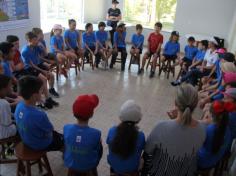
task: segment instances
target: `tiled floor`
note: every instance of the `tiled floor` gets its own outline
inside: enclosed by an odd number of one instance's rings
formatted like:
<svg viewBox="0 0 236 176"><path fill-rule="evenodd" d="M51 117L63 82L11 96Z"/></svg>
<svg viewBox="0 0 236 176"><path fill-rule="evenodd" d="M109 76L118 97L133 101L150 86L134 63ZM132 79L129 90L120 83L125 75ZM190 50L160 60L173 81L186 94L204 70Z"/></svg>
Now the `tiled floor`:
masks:
<svg viewBox="0 0 236 176"><path fill-rule="evenodd" d="M149 73L146 72L143 76L137 76L137 66L132 66L131 71L128 71L127 66L124 73L120 73L120 64L116 64L115 69L105 71L102 69L95 69L93 72L90 67L86 66L84 71L82 72L76 77L72 68L69 79L66 80L62 77L58 80L57 87L62 97L57 100L60 102L60 107L54 109L47 112L50 119L54 125L56 130L62 132L63 126L66 124L75 122L72 112L71 107L74 100L78 95L96 93L100 98L100 106L96 109L95 114L90 123L91 126L101 129L104 148L104 152L103 157L99 165L98 170L100 176L104 176L109 175L109 167L106 161L107 150L107 146L105 143L106 136L109 128L119 123L118 114L119 116L119 109L123 102L129 99L134 99L142 108L143 114L143 118L139 125L141 130L143 130L147 136L148 135L157 122L163 119L167 119L166 111L172 107L173 103L175 88L171 87L169 82L173 79L171 75L169 80L167 80L164 74L159 77L157 75L154 79L149 79ZM62 154L58 152L51 152L49 155L49 160L55 176L66 176L66 170L63 166ZM3 176L14 176L16 172L16 165L0 165L0 174ZM38 176L38 171L33 174ZM128 65L129 60L127 62Z"/></svg>

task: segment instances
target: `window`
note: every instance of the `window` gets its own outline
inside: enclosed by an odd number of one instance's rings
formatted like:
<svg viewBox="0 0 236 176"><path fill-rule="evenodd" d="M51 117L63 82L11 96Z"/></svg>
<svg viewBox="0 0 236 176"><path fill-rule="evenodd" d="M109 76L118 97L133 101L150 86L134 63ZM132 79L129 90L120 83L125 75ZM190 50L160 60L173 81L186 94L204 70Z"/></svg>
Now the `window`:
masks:
<svg viewBox="0 0 236 176"><path fill-rule="evenodd" d="M173 25L174 23L176 10L177 0L124 0L124 17L123 17L126 22L134 24L140 23L144 26L149 28L153 28L155 22L159 21L163 23L163 29L169 31L173 30Z"/></svg>
<svg viewBox="0 0 236 176"><path fill-rule="evenodd" d="M41 27L44 31L45 32L49 32L54 24L60 24L64 27L67 27L68 25L68 19L75 19L77 22L82 23L83 21L83 0L40 0L41 10Z"/></svg>

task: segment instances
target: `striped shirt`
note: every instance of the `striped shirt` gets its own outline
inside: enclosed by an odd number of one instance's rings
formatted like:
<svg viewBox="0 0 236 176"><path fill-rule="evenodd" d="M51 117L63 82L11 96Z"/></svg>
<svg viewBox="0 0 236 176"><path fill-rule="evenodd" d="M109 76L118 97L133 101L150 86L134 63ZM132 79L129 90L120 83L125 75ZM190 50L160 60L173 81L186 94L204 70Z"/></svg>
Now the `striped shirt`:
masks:
<svg viewBox="0 0 236 176"><path fill-rule="evenodd" d="M153 130L147 140L145 148L145 164L144 168L143 175L147 176L193 176L196 170L197 164L197 153L200 148L203 144L205 139L205 125L199 123L195 128L192 128L184 126L174 120L164 121L158 124Z"/></svg>

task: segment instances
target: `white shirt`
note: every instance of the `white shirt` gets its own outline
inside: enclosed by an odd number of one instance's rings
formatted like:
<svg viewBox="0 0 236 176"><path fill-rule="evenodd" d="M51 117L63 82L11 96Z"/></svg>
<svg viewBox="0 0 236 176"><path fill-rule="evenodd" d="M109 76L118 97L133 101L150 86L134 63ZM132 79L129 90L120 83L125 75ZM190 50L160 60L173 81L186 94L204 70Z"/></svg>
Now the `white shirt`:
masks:
<svg viewBox="0 0 236 176"><path fill-rule="evenodd" d="M13 123L12 125L11 112L10 104L4 99L0 99L0 139L2 139L10 137L16 135L17 130L15 125Z"/></svg>
<svg viewBox="0 0 236 176"><path fill-rule="evenodd" d="M211 50L212 49L208 49L205 55L204 60L205 61L207 62L206 66L209 67L214 65L219 58L218 54L216 53L216 49L213 53Z"/></svg>

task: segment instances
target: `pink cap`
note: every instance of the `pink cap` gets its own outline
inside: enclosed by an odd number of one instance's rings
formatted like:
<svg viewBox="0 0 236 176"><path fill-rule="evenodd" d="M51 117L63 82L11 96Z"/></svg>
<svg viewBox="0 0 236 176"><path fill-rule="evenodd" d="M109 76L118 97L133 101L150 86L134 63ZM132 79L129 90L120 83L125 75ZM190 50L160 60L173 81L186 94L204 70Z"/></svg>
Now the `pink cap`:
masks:
<svg viewBox="0 0 236 176"><path fill-rule="evenodd" d="M226 49L222 48L219 49L215 52L219 54L224 54L226 51Z"/></svg>
<svg viewBox="0 0 236 176"><path fill-rule="evenodd" d="M58 24L56 24L53 26L53 30L63 30L63 29L62 25Z"/></svg>
<svg viewBox="0 0 236 176"><path fill-rule="evenodd" d="M225 83L225 84L233 82L236 82L236 73L234 72L227 72L223 74L223 79Z"/></svg>

